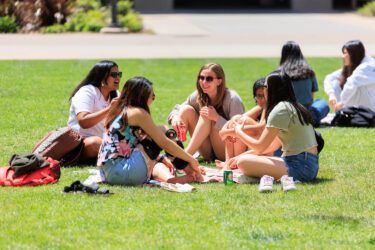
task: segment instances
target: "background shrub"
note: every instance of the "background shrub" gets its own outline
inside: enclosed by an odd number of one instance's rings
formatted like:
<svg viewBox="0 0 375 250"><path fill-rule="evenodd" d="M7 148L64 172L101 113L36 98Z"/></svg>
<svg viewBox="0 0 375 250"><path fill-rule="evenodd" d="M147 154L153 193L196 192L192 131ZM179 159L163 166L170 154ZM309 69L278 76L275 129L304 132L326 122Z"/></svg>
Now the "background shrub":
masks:
<svg viewBox="0 0 375 250"><path fill-rule="evenodd" d="M362 7L358 9L358 12L363 15L370 16L375 16L375 1L370 1L372 2L369 2Z"/></svg>
<svg viewBox="0 0 375 250"><path fill-rule="evenodd" d="M18 26L17 26L15 17L12 17L6 16L4 17L0 17L0 33L16 33L18 30Z"/></svg>
<svg viewBox="0 0 375 250"><path fill-rule="evenodd" d="M118 18L119 24L124 27L127 27L130 31L134 32L138 32L142 30L143 28L143 26L141 18L137 14L133 13L128 13L127 15L121 16L119 14Z"/></svg>
<svg viewBox="0 0 375 250"><path fill-rule="evenodd" d="M39 30L43 33L59 33L66 32L67 30L64 25L60 24L55 24L47 27L43 27Z"/></svg>

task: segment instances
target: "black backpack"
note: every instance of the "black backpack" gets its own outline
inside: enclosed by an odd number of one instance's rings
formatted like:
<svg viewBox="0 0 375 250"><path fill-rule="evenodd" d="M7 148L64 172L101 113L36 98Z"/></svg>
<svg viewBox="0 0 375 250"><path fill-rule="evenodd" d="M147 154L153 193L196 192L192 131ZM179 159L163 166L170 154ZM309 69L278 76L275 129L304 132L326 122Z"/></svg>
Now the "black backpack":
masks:
<svg viewBox="0 0 375 250"><path fill-rule="evenodd" d="M374 112L370 109L364 106L349 106L351 107L346 107L339 109L336 113L334 118L331 123L331 125L335 126L344 127L375 127L375 112Z"/></svg>

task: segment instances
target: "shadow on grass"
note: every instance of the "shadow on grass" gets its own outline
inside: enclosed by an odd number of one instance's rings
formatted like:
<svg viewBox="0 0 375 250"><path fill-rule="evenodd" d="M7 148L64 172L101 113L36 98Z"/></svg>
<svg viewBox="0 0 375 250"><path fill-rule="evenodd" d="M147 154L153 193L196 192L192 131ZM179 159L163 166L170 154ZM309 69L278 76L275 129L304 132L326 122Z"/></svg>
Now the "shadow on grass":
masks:
<svg viewBox="0 0 375 250"><path fill-rule="evenodd" d="M316 214L312 214L314 215L310 215L304 216L304 219L317 220L324 221L331 225L345 225L356 226L360 224L360 223L366 219L362 218L356 218L348 216L340 215L332 215Z"/></svg>
<svg viewBox="0 0 375 250"><path fill-rule="evenodd" d="M323 184L321 183L331 182L335 180L336 179L330 178L316 178L316 179L310 182L307 183L309 184L314 185Z"/></svg>

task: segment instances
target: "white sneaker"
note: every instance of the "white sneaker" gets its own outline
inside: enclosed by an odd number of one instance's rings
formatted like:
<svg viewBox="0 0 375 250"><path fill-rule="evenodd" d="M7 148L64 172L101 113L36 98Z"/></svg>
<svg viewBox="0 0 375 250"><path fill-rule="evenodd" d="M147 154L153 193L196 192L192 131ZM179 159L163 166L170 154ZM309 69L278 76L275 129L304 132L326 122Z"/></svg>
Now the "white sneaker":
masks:
<svg viewBox="0 0 375 250"><path fill-rule="evenodd" d="M238 183L243 184L255 184L259 183L259 178L247 176L243 174L240 174L238 177Z"/></svg>
<svg viewBox="0 0 375 250"><path fill-rule="evenodd" d="M296 187L293 180L293 177L289 177L288 175L283 175L281 179L282 189L284 192L293 191L291 190L296 190Z"/></svg>
<svg viewBox="0 0 375 250"><path fill-rule="evenodd" d="M273 188L273 184L274 178L270 176L266 175L265 175L260 179L259 192L272 192Z"/></svg>

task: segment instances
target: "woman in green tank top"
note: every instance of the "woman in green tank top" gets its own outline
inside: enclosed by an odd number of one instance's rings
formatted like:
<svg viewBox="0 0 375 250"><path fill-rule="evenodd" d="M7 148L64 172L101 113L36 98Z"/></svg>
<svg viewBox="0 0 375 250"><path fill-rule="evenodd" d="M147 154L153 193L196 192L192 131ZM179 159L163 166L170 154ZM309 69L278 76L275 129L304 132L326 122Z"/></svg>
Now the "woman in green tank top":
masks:
<svg viewBox="0 0 375 250"><path fill-rule="evenodd" d="M319 169L317 143L312 125L313 121L311 114L303 105L297 103L291 80L288 75L284 72L277 71L269 75L266 80L265 98L267 102L266 115L266 126L258 140L247 135L244 131L244 121L236 122L235 129L235 135L255 151L258 155L246 153L236 157L227 164L237 164L238 167L245 175L259 178L265 175L269 175L276 179L280 179L284 175L288 175L299 181L310 181L316 178ZM261 156L262 154L274 140L277 135L281 144L283 153L282 157Z"/></svg>

